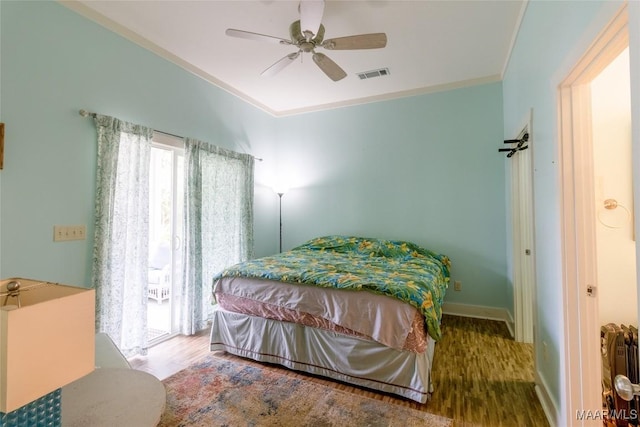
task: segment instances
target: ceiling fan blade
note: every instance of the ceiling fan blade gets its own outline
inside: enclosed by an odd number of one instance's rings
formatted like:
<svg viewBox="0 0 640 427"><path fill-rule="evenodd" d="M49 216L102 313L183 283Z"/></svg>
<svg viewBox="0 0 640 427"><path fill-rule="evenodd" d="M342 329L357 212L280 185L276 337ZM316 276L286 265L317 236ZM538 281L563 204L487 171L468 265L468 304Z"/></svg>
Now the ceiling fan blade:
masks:
<svg viewBox="0 0 640 427"><path fill-rule="evenodd" d="M385 33L372 33L370 34L365 34L342 37L325 40L322 44L322 47L331 50L345 50L368 49L384 48L387 43L387 37Z"/></svg>
<svg viewBox="0 0 640 427"><path fill-rule="evenodd" d="M327 56L321 53L313 53L313 60L324 73L330 78L334 81L338 81L347 76L346 72Z"/></svg>
<svg viewBox="0 0 640 427"><path fill-rule="evenodd" d="M292 44L290 40L285 39L273 36L266 35L247 31L234 29L226 29L225 34L229 36L247 39L254 40L265 41L273 43L285 44L290 45Z"/></svg>
<svg viewBox="0 0 640 427"><path fill-rule="evenodd" d="M290 64L300 55L300 51L297 51L286 56L282 58L262 72L261 75L270 77L275 75L285 68Z"/></svg>
<svg viewBox="0 0 640 427"><path fill-rule="evenodd" d="M317 34L322 20L324 9L324 0L301 0L299 5L300 17L301 31L303 35L307 36L307 32L311 32L311 37L306 38L309 40Z"/></svg>

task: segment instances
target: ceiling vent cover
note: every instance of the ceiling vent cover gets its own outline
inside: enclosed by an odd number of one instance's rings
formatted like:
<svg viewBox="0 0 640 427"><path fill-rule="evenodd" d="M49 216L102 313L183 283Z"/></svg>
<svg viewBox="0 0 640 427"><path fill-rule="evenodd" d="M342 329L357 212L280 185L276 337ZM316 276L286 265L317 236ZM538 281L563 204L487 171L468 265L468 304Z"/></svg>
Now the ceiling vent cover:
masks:
<svg viewBox="0 0 640 427"><path fill-rule="evenodd" d="M389 69L387 68L383 68L379 69L373 70L370 71L357 73L358 76L361 80L368 79L376 77L386 76L390 74Z"/></svg>

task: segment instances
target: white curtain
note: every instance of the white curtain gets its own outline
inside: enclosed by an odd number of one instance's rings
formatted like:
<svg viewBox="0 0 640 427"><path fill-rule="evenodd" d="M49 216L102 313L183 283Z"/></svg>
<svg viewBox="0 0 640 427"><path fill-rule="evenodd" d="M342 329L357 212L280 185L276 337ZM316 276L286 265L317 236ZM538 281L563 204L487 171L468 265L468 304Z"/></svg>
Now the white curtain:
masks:
<svg viewBox="0 0 640 427"><path fill-rule="evenodd" d="M185 142L185 230L184 263L185 267L182 286L183 303L181 313L181 333L189 335L206 328L210 320L213 306L212 295L212 279L216 273L228 266L251 258L253 249L253 212L254 158L250 155L238 153L217 147L201 141L187 138Z"/></svg>
<svg viewBox="0 0 640 427"><path fill-rule="evenodd" d="M147 334L148 239L149 203L149 159L153 129L124 122L112 117L96 115L95 120L98 136L97 178L96 191L95 243L93 257L93 286L96 291L96 327L98 331L108 333L126 357L146 353L148 345Z"/></svg>

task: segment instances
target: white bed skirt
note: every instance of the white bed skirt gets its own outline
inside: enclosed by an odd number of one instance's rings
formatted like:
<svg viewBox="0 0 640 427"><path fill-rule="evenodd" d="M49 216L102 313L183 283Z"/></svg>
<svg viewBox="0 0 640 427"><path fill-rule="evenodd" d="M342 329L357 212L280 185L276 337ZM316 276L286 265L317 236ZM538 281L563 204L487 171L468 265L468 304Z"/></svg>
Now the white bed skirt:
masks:
<svg viewBox="0 0 640 427"><path fill-rule="evenodd" d="M222 350L232 354L263 362L279 364L292 369L331 378L348 383L395 394L423 403L427 401L432 391L430 376L435 342L430 338L427 350L420 354L408 351L396 350L373 341L344 335L329 331L296 324L231 312L217 307L214 312L211 333L211 351Z"/></svg>

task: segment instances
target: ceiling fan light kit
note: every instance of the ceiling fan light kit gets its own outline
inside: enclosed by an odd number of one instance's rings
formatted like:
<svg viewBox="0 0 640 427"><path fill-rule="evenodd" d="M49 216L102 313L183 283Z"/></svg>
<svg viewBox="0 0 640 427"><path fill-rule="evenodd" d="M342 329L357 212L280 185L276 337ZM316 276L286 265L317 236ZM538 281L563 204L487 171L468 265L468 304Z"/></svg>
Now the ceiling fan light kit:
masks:
<svg viewBox="0 0 640 427"><path fill-rule="evenodd" d="M236 29L227 29L225 35L252 40L259 40L298 47L298 51L289 54L282 58L262 72L261 75L272 76L278 73L300 56L300 53L312 53L312 58L315 64L333 81L338 81L347 76L345 71L326 55L315 51L316 48L323 48L329 50L355 50L385 48L387 41L386 33L376 33L355 35L324 40L325 28L321 23L324 10L324 0L302 0L299 5L300 20L293 22L289 27L290 40L277 37Z"/></svg>

